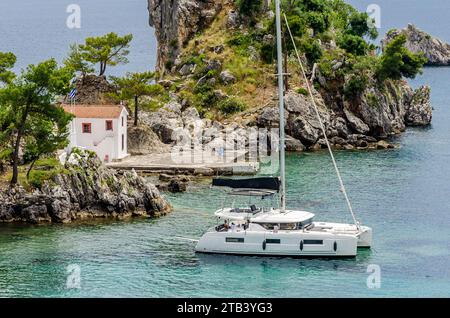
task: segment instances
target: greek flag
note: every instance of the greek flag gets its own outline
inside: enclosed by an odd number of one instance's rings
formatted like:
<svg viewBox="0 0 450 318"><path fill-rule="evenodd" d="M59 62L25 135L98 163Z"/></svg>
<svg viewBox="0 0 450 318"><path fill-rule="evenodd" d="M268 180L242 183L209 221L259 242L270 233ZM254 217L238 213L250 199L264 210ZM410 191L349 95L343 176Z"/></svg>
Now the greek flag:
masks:
<svg viewBox="0 0 450 318"><path fill-rule="evenodd" d="M75 98L77 91L76 89L72 89L69 94L69 98L73 100Z"/></svg>

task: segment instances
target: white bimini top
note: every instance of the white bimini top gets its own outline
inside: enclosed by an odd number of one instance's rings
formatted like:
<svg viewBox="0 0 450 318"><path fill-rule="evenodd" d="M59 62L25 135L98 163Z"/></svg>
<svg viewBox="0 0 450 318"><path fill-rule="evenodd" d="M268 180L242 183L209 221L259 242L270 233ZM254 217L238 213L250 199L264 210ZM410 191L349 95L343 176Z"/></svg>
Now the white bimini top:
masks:
<svg viewBox="0 0 450 318"><path fill-rule="evenodd" d="M298 211L288 210L282 213L278 210L274 210L273 212L263 213L254 216L250 221L256 223L297 223L312 219L315 215L312 213L304 211Z"/></svg>

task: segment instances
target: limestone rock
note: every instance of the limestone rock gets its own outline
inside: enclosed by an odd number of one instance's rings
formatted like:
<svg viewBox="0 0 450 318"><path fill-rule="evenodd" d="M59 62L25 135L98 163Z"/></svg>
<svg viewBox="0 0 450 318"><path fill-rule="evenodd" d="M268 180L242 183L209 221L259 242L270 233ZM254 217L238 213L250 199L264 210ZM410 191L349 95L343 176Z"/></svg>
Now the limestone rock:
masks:
<svg viewBox="0 0 450 318"><path fill-rule="evenodd" d="M174 1L160 0L148 0L149 20L150 26L155 27L155 34L158 41L158 54L156 68L162 73L167 72L166 66L174 63L184 44L189 40L197 33L211 23L222 8L221 2L214 0L178 0Z"/></svg>
<svg viewBox="0 0 450 318"><path fill-rule="evenodd" d="M192 73L194 69L194 65L190 64L184 64L180 69L179 71L180 75L185 76L186 76Z"/></svg>
<svg viewBox="0 0 450 318"><path fill-rule="evenodd" d="M230 84L236 81L236 79L234 75L228 70L225 70L220 73L220 78L223 84L224 83L226 85Z"/></svg>
<svg viewBox="0 0 450 318"><path fill-rule="evenodd" d="M266 128L279 127L279 111L278 107L274 106L273 107L269 107L262 109L257 117L256 121L258 126ZM289 112L285 111L285 126L287 123L288 113Z"/></svg>
<svg viewBox="0 0 450 318"><path fill-rule="evenodd" d="M348 122L352 129L356 131L357 133L364 134L369 133L370 129L366 123L365 123L359 118L350 111L344 108L344 112L348 121Z"/></svg>
<svg viewBox="0 0 450 318"><path fill-rule="evenodd" d="M188 183L190 181L188 177L184 176L172 176L164 174L159 175L159 180L163 182L156 186L160 190L164 191L168 191L174 193L186 192Z"/></svg>
<svg viewBox="0 0 450 318"><path fill-rule="evenodd" d="M49 182L45 182L43 186L31 193L25 191L20 187L0 192L0 222L57 223L67 223L77 219L101 217L123 217L137 215L157 216L165 214L171 210L171 206L160 194L156 187L137 175L134 171L121 173L114 170L106 168L95 154L87 151L78 150L71 153L65 164L65 172L57 175Z"/></svg>
<svg viewBox="0 0 450 318"><path fill-rule="evenodd" d="M286 151L293 152L300 152L305 150L305 146L298 140L288 135L285 136L285 141Z"/></svg>
<svg viewBox="0 0 450 318"><path fill-rule="evenodd" d="M379 149L389 149L394 148L394 145L391 144L384 140L381 140L376 143L376 148Z"/></svg>
<svg viewBox="0 0 450 318"><path fill-rule="evenodd" d="M313 127L304 117L300 116L294 120L293 125L292 133L293 137L299 140L304 144L307 145L312 145L318 140L319 136L318 130Z"/></svg>
<svg viewBox="0 0 450 318"><path fill-rule="evenodd" d="M399 35L404 34L408 40L405 45L412 53L423 53L428 60L427 64L435 66L446 66L450 65L450 44L430 35L411 24L409 24L405 29L397 30L391 30L382 41L382 46L385 47L394 38Z"/></svg>
<svg viewBox="0 0 450 318"><path fill-rule="evenodd" d="M174 132L180 127L183 127L183 121L181 115L181 105L174 101L170 102L160 109L154 112L141 112L141 116L142 122L150 127L158 136L162 142L166 143L170 143L176 140Z"/></svg>
<svg viewBox="0 0 450 318"><path fill-rule="evenodd" d="M430 88L427 86L423 86L415 91L412 100L410 104L406 106L406 110L405 121L408 126L423 126L431 124L432 114L432 108L430 102Z"/></svg>
<svg viewBox="0 0 450 318"><path fill-rule="evenodd" d="M113 85L109 83L105 76L99 76L95 74L88 74L83 77L77 78L75 82L75 87L77 90L76 97L76 104L85 104L89 105L98 104L108 104L115 103L106 94L116 91ZM69 98L65 96L64 103L70 103Z"/></svg>
<svg viewBox="0 0 450 318"><path fill-rule="evenodd" d="M170 152L169 147L163 143L161 141L156 133L147 126L145 124L140 126L130 126L128 129L128 152L132 155L144 155L154 153L166 153Z"/></svg>
<svg viewBox="0 0 450 318"><path fill-rule="evenodd" d="M228 28L232 28L230 29L236 28L239 26L240 22L240 18L239 13L235 10L231 10L228 12L227 27Z"/></svg>

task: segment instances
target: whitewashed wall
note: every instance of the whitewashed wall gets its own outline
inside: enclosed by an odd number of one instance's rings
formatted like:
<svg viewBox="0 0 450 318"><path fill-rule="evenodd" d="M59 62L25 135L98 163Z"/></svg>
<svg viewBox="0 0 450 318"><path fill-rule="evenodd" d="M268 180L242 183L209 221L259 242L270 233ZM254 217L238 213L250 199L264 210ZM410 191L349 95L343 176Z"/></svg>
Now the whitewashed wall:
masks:
<svg viewBox="0 0 450 318"><path fill-rule="evenodd" d="M126 158L124 157L128 156L127 149L127 112L124 108L119 118L75 118L71 126L71 132L69 150L74 147L82 148L96 152L100 159L104 162L107 155L109 160L109 161ZM91 133L83 133L83 123L91 123ZM113 123L113 131L106 131L106 121L110 119ZM124 146L122 150L122 134L124 137ZM75 134L73 131L73 125L75 125ZM122 117L123 119L123 127L122 124Z"/></svg>

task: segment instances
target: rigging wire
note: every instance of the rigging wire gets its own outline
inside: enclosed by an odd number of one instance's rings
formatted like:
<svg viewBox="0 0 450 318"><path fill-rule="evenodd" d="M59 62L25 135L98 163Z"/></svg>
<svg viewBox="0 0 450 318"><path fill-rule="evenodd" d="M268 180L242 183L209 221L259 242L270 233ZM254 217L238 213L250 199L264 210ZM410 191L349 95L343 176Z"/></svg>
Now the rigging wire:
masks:
<svg viewBox="0 0 450 318"><path fill-rule="evenodd" d="M352 217L355 224L358 230L360 230L360 226L356 218L350 201L342 178L330 145L323 122L322 121L318 108L315 101L310 83L306 75L306 73L299 55L295 41L293 36L285 13L283 13L284 18L287 28L289 34L301 69L302 74L305 80L310 97L322 131L334 167L340 184L341 190L343 194Z"/></svg>

